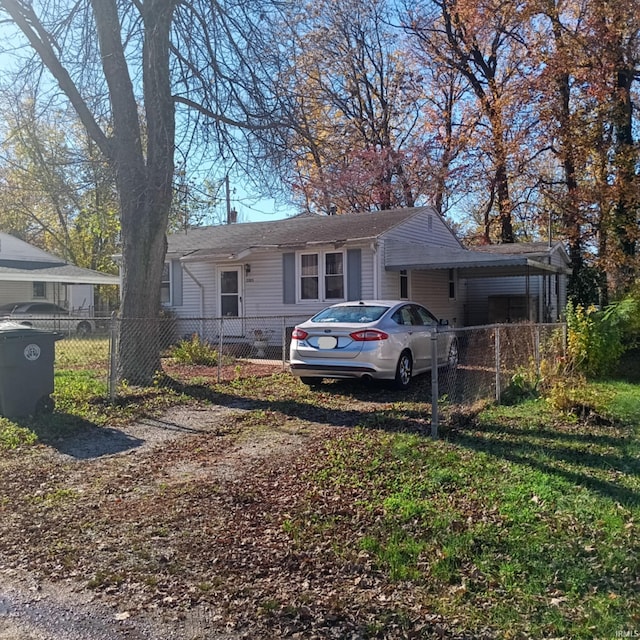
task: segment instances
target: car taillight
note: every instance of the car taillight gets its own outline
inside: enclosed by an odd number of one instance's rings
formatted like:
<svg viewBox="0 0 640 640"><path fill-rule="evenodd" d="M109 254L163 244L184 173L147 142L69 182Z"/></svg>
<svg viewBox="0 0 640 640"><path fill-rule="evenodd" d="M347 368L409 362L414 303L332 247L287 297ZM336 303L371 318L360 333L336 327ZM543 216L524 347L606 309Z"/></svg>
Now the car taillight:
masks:
<svg viewBox="0 0 640 640"><path fill-rule="evenodd" d="M389 335L384 332L378 330L370 329L365 329L367 330L362 330L351 333L350 336L354 341L379 341L388 339Z"/></svg>
<svg viewBox="0 0 640 640"><path fill-rule="evenodd" d="M307 338L309 334L305 331L301 329L297 328L295 328L292 333L292 339L299 340L304 340Z"/></svg>

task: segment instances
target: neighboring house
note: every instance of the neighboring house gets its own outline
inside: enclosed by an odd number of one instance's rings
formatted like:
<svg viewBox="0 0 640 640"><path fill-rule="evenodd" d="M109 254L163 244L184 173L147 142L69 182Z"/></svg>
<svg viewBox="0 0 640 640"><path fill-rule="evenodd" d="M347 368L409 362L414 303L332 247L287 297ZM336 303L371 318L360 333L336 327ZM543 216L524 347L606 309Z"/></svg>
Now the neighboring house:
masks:
<svg viewBox="0 0 640 640"><path fill-rule="evenodd" d="M466 249L441 217L430 206L360 214L324 216L306 214L278 221L242 223L189 229L169 236L163 288L163 303L182 318L223 318L278 316L308 317L327 305L344 300L373 299L412 299L425 305L437 316L455 326L488 321L488 313L483 315L481 301L475 298L475 285L467 284L478 276L495 284L496 295L505 295L504 282L512 278L528 281L533 277L565 279L568 269L555 262L554 252L536 254L536 258L520 254L516 249L508 255ZM555 288L556 298L551 301L557 313L564 305L565 284ZM490 284L486 294L486 307L492 294ZM244 330L239 324L234 333L240 336Z"/></svg>
<svg viewBox="0 0 640 640"><path fill-rule="evenodd" d="M119 285L120 277L78 267L6 233L0 232L0 305L16 302L41 301L53 302L73 311L80 311L87 315L94 315L94 285Z"/></svg>

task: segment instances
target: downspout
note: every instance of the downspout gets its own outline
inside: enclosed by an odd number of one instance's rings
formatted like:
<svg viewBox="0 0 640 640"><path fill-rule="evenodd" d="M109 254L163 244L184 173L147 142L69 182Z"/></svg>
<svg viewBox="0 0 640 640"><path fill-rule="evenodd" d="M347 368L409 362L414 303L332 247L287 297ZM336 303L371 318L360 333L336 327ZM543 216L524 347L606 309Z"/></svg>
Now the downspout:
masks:
<svg viewBox="0 0 640 640"><path fill-rule="evenodd" d="M184 271L200 289L200 299L199 304L200 308L200 312L199 314L201 327L200 332L201 336L204 336L204 317L205 295L204 285L200 282L197 278L189 269L186 263L182 262L182 267Z"/></svg>
<svg viewBox="0 0 640 640"><path fill-rule="evenodd" d="M373 286L372 299L379 299L380 297L378 289L379 287L379 271L380 267L379 250L379 244L376 240L371 243L371 249L373 253ZM363 298L366 298L367 296L362 295Z"/></svg>
<svg viewBox="0 0 640 640"><path fill-rule="evenodd" d="M526 270L526 287L525 291L526 307L526 311L527 321L530 321L530 267L527 263Z"/></svg>

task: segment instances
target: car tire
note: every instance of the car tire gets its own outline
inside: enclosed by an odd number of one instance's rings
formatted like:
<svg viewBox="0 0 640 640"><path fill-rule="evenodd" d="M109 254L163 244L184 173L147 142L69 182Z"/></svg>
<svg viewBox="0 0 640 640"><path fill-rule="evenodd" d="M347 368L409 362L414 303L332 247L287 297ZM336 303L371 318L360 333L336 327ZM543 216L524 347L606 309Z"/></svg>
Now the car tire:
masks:
<svg viewBox="0 0 640 640"><path fill-rule="evenodd" d="M396 373L394 383L396 388L400 390L405 390L409 387L412 377L412 357L410 351L403 351L399 359L396 369Z"/></svg>
<svg viewBox="0 0 640 640"><path fill-rule="evenodd" d="M446 366L450 370L456 370L458 366L459 362L459 347L458 342L455 338L451 343L449 349Z"/></svg>
<svg viewBox="0 0 640 640"><path fill-rule="evenodd" d="M304 384L310 387L317 387L321 385L322 383L322 378L317 377L301 376L300 381Z"/></svg>
<svg viewBox="0 0 640 640"><path fill-rule="evenodd" d="M83 321L78 324L76 329L78 336L86 336L90 334L92 330L91 327L90 323L85 321Z"/></svg>

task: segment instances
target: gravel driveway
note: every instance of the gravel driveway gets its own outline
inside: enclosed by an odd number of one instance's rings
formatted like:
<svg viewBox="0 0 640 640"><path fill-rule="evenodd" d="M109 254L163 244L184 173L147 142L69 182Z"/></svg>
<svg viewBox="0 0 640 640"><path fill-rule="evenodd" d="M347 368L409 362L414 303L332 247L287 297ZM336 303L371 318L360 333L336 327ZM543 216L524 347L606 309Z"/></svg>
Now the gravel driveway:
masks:
<svg viewBox="0 0 640 640"><path fill-rule="evenodd" d="M0 640L198 640L231 640L240 636L216 633L209 630L210 612L201 608L167 617L137 614L109 601L109 596L97 595L71 580L53 583L37 580L27 572L5 567L0 555ZM251 407L239 402L236 406L174 407L160 418L143 420L125 427L114 429L94 427L86 430L80 435L57 442L50 455L63 458L81 466L80 472L87 465L116 456L141 454L170 441L206 433L215 433L219 425ZM248 467L263 457L294 450L303 441L290 434L264 434L260 440L252 439L230 449L224 459L217 461L213 472L226 480L242 475Z"/></svg>

